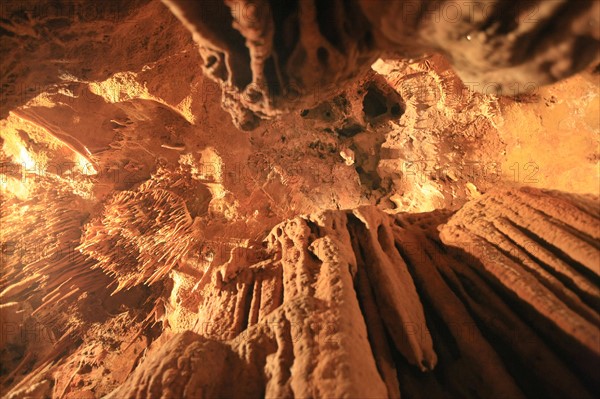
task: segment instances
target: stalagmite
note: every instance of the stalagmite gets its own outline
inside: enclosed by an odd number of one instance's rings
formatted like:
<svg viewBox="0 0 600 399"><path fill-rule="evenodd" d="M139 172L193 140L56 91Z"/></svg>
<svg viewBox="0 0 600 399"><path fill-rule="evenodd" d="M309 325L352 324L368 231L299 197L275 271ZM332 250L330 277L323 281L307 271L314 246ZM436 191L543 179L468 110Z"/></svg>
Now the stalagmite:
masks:
<svg viewBox="0 0 600 399"><path fill-rule="evenodd" d="M226 319L220 325L229 329L231 338L213 336L212 345L225 345L231 356L244 357L243 351L277 353L284 364L254 371L265 376L263 389L283 395L298 396L319 396L372 395L378 397L400 397L405 390L409 395L417 394L421 383L417 373L428 372L447 395L493 397L522 397L534 395L591 397L596 385L592 372L598 355L594 346L585 346L586 339L598 339L598 321L594 318L575 329L571 324L575 314L563 302L556 302L561 310L539 315L551 317L553 322L529 327L529 305L535 310L541 300L524 287L517 299L527 304L515 311L511 294L525 285L495 276L490 255L496 255L493 245L485 243L475 247L470 235L455 235L457 230L478 229L484 219L497 219L495 202L529 197L528 207L536 208L535 198L550 201L549 194L528 188L529 196L522 196L520 191L502 191L485 195L454 215L390 216L374 208L360 208L352 212L327 212L294 219L275 227L268 239L274 261L281 259L282 274L274 281L283 287L283 302L257 323L240 330L238 324ZM410 314L416 307L422 312L422 326L414 322L403 334L412 333L423 354L427 351L427 337L439 360L426 371L396 336L396 321L384 313ZM235 310L228 313L250 320L254 290L243 289L233 294ZM378 295L394 292L406 294L408 282L416 299L388 305L380 304ZM133 398L135 376L114 394ZM226 394L229 384L215 380L209 389L217 389L217 396ZM221 288L247 286L247 278L240 275ZM571 345L581 341L580 346L567 347L554 341L565 335L573 337ZM576 218L583 217L600 226L600 215L581 212ZM576 356L582 363L572 366L564 360L564 356ZM142 366L138 373L148 373L152 366ZM529 378L515 374L523 371L528 366ZM236 365L222 372L233 376ZM394 346L402 357L391 355ZM207 293L215 289L208 285L202 289ZM376 270L387 278L373 277ZM262 286L261 294L274 289ZM224 302L211 302L213 306L222 307ZM575 199L563 206L576 206ZM356 391L376 387L378 391ZM414 370L407 375L407 363ZM535 288L539 283L532 281L528 284ZM198 336L194 339L200 343L204 338ZM176 343L184 336L172 338ZM241 387L251 382L240 381ZM437 224L442 232L438 238ZM384 261L393 257L395 262Z"/></svg>

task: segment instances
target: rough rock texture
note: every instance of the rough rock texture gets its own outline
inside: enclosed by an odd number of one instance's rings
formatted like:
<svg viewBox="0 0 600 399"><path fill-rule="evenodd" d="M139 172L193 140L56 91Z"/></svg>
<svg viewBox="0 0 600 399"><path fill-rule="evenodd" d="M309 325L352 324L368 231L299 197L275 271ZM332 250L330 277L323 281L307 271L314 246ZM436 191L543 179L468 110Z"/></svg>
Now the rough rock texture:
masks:
<svg viewBox="0 0 600 399"><path fill-rule="evenodd" d="M143 282L149 285L167 275L174 266L183 261L192 246L202 239L192 231L193 217L206 212L211 195L203 184L193 179L189 173L184 175L187 179L176 174L164 176L159 173L156 178L140 185L136 191L122 191L106 203L105 210L100 218L86 225L86 230L78 250L85 255L98 260L98 266L102 268L106 274L115 276L119 283L117 290L134 286ZM184 198L189 198L187 205ZM122 249L115 252L114 248Z"/></svg>
<svg viewBox="0 0 600 399"><path fill-rule="evenodd" d="M234 81L223 98L213 70L202 59L211 53L195 41L187 28L160 0L120 3L83 1L5 1L0 8L0 64L2 71L0 138L0 321L0 395L7 397L90 398L131 394L185 396L285 396L494 397L588 397L596 393L598 280L593 268L597 255L600 101L598 68L591 67L573 77L522 96L505 97L460 78L451 66L452 52L402 60L393 51L331 87L319 85L292 105L287 97L266 97L249 106L260 117L280 115L242 133L224 109L256 120L239 105ZM230 73L240 77L251 64L251 80L270 88L254 71L271 69L266 41L245 58L246 39L232 47L213 38L209 48L227 48L241 60ZM243 34L252 41L267 33L230 14L233 27L216 24L222 10L236 10L236 2L217 1L208 28ZM346 9L355 26L363 26L359 15L377 2L315 2L317 20L341 21L328 13ZM335 43L336 24L327 24L315 34L306 22L306 37ZM327 67L345 67L367 53L346 53ZM243 12L281 6L274 2L237 3ZM309 75L300 58L280 71ZM383 34L373 38L377 48L396 48ZM542 193L540 187L593 196L588 200L555 191ZM421 26L431 28L436 16L424 13ZM309 77L317 83L324 68L316 68ZM293 26L296 14L278 10ZM574 7L586 18L588 1ZM451 2L428 2L451 11ZM482 67L471 57L466 67ZM272 56L286 46L276 42ZM569 56L558 63L569 70ZM341 37L351 49L353 38ZM578 34L558 38L571 42Z"/></svg>
<svg viewBox="0 0 600 399"><path fill-rule="evenodd" d="M88 211L84 203L65 186L56 191L48 189L57 185L55 177L38 177L36 193L23 204L2 200L2 275L0 281L0 291L2 326L2 338L0 342L0 360L2 364L2 395L8 394L7 386L15 385L15 391L25 391L32 388L23 377L44 374L56 364L61 358L88 337L103 337L90 345L83 345L80 354L75 360L75 372L85 364L95 364L95 357L114 358L108 352L120 345L123 339L122 331L139 331L145 328L144 318L148 312L146 302L154 297L143 285L136 287L125 295L120 294L112 296L110 286L116 287L112 278L94 268L95 261L76 250L82 231L82 223ZM51 387L59 397L62 387L43 381L36 392L24 397L43 397Z"/></svg>
<svg viewBox="0 0 600 399"><path fill-rule="evenodd" d="M213 272L210 283L201 288L201 315L227 308L222 317L175 336L154 350L119 389L110 394L115 398L154 397L163 391L170 397L237 397L242 395L273 397L525 397L592 397L599 384L595 371L600 361L597 268L600 217L592 198L572 197L530 189L494 192L470 203L449 219L446 213L388 215L371 206L345 212L330 211L294 219L275 227L268 238L271 259L232 272L229 266ZM525 212L549 215L549 221ZM545 223L558 225L560 229L548 229Z"/></svg>
<svg viewBox="0 0 600 399"><path fill-rule="evenodd" d="M424 47L432 47L448 55L463 81L479 86L480 90L490 85L500 94L514 95L532 90L532 85L538 87L569 76L583 68L598 57L598 43L600 39L600 5L597 1L538 0L519 2L508 0L489 0L478 2L443 0L414 0L404 1L362 0L360 5L375 29L375 40L384 42L386 48L403 51L416 51Z"/></svg>
<svg viewBox="0 0 600 399"><path fill-rule="evenodd" d="M493 196L485 196L480 202L466 205L442 230L440 235L445 244L460 247L481 261L480 273L494 285L499 285L507 288L504 294L518 308L525 302L528 306L522 307L530 323L539 328L541 334L573 367L574 371L596 391L600 388L596 375L589 367L597 368L600 364L598 303L600 267L600 255L597 199L583 197L579 198L558 193L547 193L528 188L515 191L501 192Z"/></svg>
<svg viewBox="0 0 600 399"><path fill-rule="evenodd" d="M230 0L200 3L183 0L168 0L164 2L192 33L195 41L200 47L205 72L220 83L223 89L223 105L231 114L236 124L245 130L255 128L259 118L275 116L289 110L314 106L315 92L319 90L334 90L335 85L346 82L368 67L378 56L373 46L370 26L356 3L336 1L328 3L307 1L274 2L265 0L257 1L238 1Z"/></svg>
<svg viewBox="0 0 600 399"><path fill-rule="evenodd" d="M599 57L600 31L600 5L595 1L539 0L516 3L511 0L490 0L479 2L444 0L416 0L402 1L374 0L330 1L296 0L287 2L222 0L198 3L187 0L163 0L189 30L200 48L205 72L219 83L223 90L223 107L229 111L237 125L246 130L255 128L259 118L271 117L292 109L314 106L314 92L326 90L335 93L340 86L361 73L384 51L393 52L397 58L418 58L433 50L446 54L463 80L477 91L508 95L532 92L540 86L565 78L585 68Z"/></svg>

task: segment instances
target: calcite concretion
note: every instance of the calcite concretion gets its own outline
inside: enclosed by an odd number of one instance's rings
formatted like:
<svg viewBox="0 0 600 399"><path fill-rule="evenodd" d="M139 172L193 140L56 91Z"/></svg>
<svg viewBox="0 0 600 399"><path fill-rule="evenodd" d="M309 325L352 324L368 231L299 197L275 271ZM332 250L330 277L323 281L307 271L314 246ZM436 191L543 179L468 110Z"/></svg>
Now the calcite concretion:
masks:
<svg viewBox="0 0 600 399"><path fill-rule="evenodd" d="M222 270L214 270L211 282L202 288L203 313L209 312L209 307L232 308L210 326L174 335L168 342L151 351L151 355L111 397L153 396L153 392L171 392L175 395L192 396L196 393L209 396L372 397L394 397L419 395L472 397L592 397L598 383L593 373L598 363L598 290L591 284L597 273L598 248L586 244L597 235L600 219L590 198L571 197L530 189L491 192L449 217L443 212L389 215L369 206L345 212L328 211L291 220L275 227L267 239L272 257L224 279ZM548 228L528 222L512 211L519 206L534 212L549 212L549 223L572 226L567 230L559 229L555 239L547 239ZM279 270L275 278L264 279L270 270ZM236 377L236 384L231 384L226 377ZM512 207L498 207L498 203L510 203ZM262 305L266 297L270 306ZM190 368L206 371L190 372Z"/></svg>
<svg viewBox="0 0 600 399"><path fill-rule="evenodd" d="M223 105L231 114L237 126L247 130L255 128L260 118L272 117L293 109L315 105L314 92L325 90L335 93L338 87L364 72L375 59L385 52L393 52L396 57L417 58L434 51L446 54L463 80L475 91L507 95L531 92L542 86L570 76L597 61L600 38L600 6L597 1L536 0L518 4L511 0L488 0L479 2L448 0L378 0L334 1L295 0L286 2L234 0L222 0L198 3L187 0L163 0L192 34L202 56L205 73L217 81L223 89Z"/></svg>
<svg viewBox="0 0 600 399"><path fill-rule="evenodd" d="M534 1L518 4L507 0L465 1L216 1L142 0L127 2L59 1L5 1L0 8L0 62L2 73L0 104L0 395L4 398L128 398L269 397L584 398L597 396L599 359L599 280L600 76L593 58L598 46L598 1Z"/></svg>

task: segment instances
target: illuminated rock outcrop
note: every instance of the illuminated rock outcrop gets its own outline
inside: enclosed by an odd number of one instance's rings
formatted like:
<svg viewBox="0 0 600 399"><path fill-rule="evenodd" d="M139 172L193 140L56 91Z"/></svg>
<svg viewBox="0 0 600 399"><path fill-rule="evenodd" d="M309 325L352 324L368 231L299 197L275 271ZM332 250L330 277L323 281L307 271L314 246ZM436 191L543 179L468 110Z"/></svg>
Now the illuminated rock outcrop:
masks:
<svg viewBox="0 0 600 399"><path fill-rule="evenodd" d="M598 47L598 1L475 1L234 1L137 0L129 2L41 1L5 1L0 8L0 64L3 79L0 100L0 387L1 397L77 399L140 397L319 397L536 398L593 397L597 390L599 306L599 70L591 60Z"/></svg>
<svg viewBox="0 0 600 399"><path fill-rule="evenodd" d="M599 384L594 374L599 361L598 340L597 236L600 217L592 199L530 189L489 193L451 216L442 212L391 216L369 207L345 212L325 212L291 220L275 227L267 240L272 258L246 268L214 270L210 283L200 289L202 315L219 314L223 317L202 319L194 332L178 334L154 352L111 397L132 397L168 392L176 396L240 396L332 397L355 396L382 397L418 396L439 397L592 397ZM557 225L558 229L544 227L545 222Z"/></svg>
<svg viewBox="0 0 600 399"><path fill-rule="evenodd" d="M335 93L341 85L365 71L377 57L385 52L393 52L396 57L417 58L434 51L445 53L464 81L476 91L509 95L532 92L542 85L567 77L585 68L598 58L597 48L600 42L600 6L594 0L573 2L536 0L521 4L508 0L493 0L481 2L417 0L401 1L369 0L320 2L311 0L297 0L281 3L264 0L256 1L225 0L197 3L186 0L163 0L193 35L200 48L206 74L219 82L223 90L223 105L231 114L236 124L246 130L255 128L259 119L271 117L293 109L315 106L315 93L323 90Z"/></svg>

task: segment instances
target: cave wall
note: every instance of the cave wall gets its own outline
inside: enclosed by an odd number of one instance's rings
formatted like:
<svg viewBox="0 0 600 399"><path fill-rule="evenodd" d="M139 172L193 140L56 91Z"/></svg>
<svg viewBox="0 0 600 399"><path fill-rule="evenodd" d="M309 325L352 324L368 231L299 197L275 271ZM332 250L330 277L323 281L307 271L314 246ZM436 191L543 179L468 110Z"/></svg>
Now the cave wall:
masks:
<svg viewBox="0 0 600 399"><path fill-rule="evenodd" d="M457 38L450 24L435 24L436 12L449 12L451 2L423 2L435 10L400 26L391 2L331 2L330 8L306 0L283 7L273 2L211 2L210 12L182 2L138 1L116 8L109 3L73 2L9 2L3 4L0 37L2 59L0 211L2 245L0 383L5 397L115 398L143 396L266 396L589 397L597 391L598 341L598 72L593 64L575 76L546 87L539 86L581 70L597 41L594 2L580 1L571 13L562 13L565 2L534 2L519 15L547 15L530 25L504 26L509 2L489 1L486 10L499 9L461 27ZM504 77L528 83L534 75L535 90L517 97L504 97L493 83ZM538 50L522 55L522 44L566 23L573 35L548 35ZM506 33L519 38L512 46L498 40ZM311 16L295 31L299 11ZM276 91L292 81L299 92ZM348 33L344 19L360 29Z"/></svg>
<svg viewBox="0 0 600 399"><path fill-rule="evenodd" d="M526 188L515 190L496 190L466 204L459 212L438 211L422 214L387 214L372 206L346 211L327 211L292 219L275 226L265 240L266 249L251 262L239 251L232 251L228 262L207 269L202 278L179 269L176 297L197 303L184 314L151 293L155 307L140 306L135 328L144 328L144 316L169 326L131 367L108 397L152 397L166 394L171 397L308 396L326 397L355 396L394 397L406 396L517 397L592 397L599 384L595 372L598 365L598 234L600 223L596 198ZM13 388L11 397L21 397L33 383L43 384L50 375L47 368L59 354L51 351L45 361L36 360L37 368ZM51 306L70 304L74 312L90 312L94 302L73 302L64 294L58 299L50 293L43 298L33 314L54 315ZM66 280L104 302L104 313L119 303L101 292L98 277L93 277L97 293L81 274ZM50 279L41 284L45 292L63 280L70 270L46 268L38 263L27 266ZM3 288L4 313L18 315L13 298L23 298L23 284ZM78 337L89 343L76 349L73 358L85 358L90 344L107 333L100 331ZM103 359L104 368L118 360ZM83 270L87 267L75 259L74 265ZM110 269L111 265L100 262L96 267ZM74 339L73 331L59 340ZM29 351L41 342L29 342ZM186 324L191 312L194 324ZM58 346L62 351L71 341Z"/></svg>
<svg viewBox="0 0 600 399"><path fill-rule="evenodd" d="M600 219L593 199L529 189L491 192L452 215L443 212L389 215L369 206L346 212L328 211L291 220L275 227L267 239L272 257L249 267L234 268L229 263L211 273L210 281L199 290L203 299L195 331L181 332L156 349L111 397L136 397L168 392L176 397L189 396L384 397L592 397L599 385L595 374L598 364L598 230Z"/></svg>

